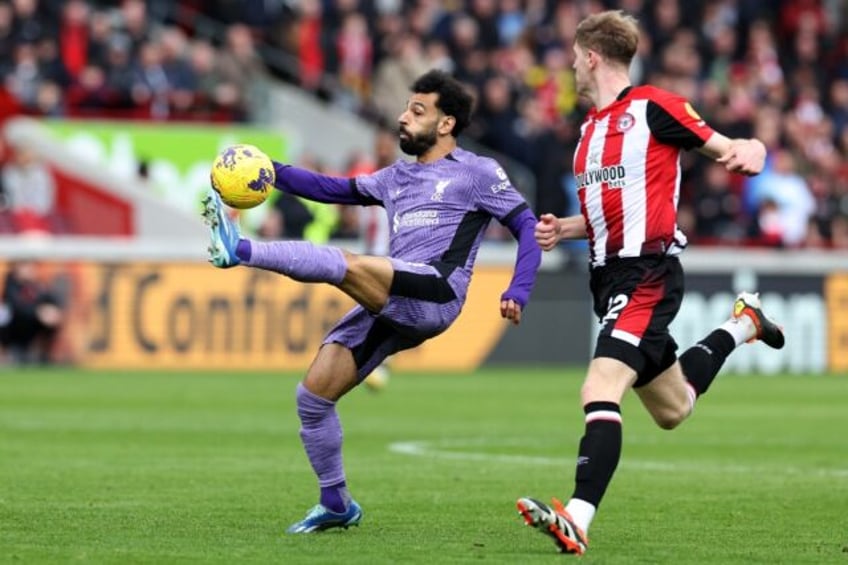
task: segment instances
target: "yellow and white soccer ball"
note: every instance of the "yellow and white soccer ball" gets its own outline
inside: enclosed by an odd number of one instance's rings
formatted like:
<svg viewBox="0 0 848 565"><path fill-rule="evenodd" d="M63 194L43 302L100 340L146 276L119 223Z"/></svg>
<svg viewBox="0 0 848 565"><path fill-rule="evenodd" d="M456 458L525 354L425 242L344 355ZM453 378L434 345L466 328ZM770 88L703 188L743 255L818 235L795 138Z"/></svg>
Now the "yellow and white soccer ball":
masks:
<svg viewBox="0 0 848 565"><path fill-rule="evenodd" d="M374 369L364 380L364 383L368 389L374 392L380 392L388 386L390 377L390 372L384 363Z"/></svg>
<svg viewBox="0 0 848 565"><path fill-rule="evenodd" d="M246 144L236 144L228 147L219 153L214 162L210 174L212 186L220 195L224 203L231 207L239 209L247 209L257 206L266 200L274 186L275 176L275 170L271 159L263 152L255 146Z"/></svg>

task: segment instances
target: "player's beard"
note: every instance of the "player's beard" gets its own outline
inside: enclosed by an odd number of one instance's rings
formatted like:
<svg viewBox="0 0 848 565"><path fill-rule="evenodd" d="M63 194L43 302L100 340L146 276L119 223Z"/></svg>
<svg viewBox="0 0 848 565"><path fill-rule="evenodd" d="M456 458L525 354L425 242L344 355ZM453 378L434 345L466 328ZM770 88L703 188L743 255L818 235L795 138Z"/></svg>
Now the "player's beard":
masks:
<svg viewBox="0 0 848 565"><path fill-rule="evenodd" d="M435 125L431 130L415 135L405 132L409 136L405 139L401 138L399 143L401 149L405 154L417 157L421 156L436 144L437 138L437 133Z"/></svg>

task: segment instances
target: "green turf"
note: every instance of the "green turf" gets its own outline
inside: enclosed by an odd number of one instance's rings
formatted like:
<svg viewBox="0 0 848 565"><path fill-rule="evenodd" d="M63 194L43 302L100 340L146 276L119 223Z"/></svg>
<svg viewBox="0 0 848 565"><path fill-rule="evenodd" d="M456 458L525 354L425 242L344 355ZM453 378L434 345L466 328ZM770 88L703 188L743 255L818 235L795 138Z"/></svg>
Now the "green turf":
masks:
<svg viewBox="0 0 848 565"><path fill-rule="evenodd" d="M513 506L517 496L565 496L570 492L576 444L583 430L578 395L581 372L513 369L462 375L395 375L383 394L355 391L341 403L349 485L366 512L361 528L299 537L281 534L315 502L317 489L299 442L294 405L295 375L148 373L122 375L76 371L6 371L0 374L0 561L14 563L86 562L109 563L557 563L573 558L556 554L550 540L523 526ZM624 564L639 563L848 563L848 377L742 377L725 376L699 404L694 418L672 433L656 428L632 396L624 402L625 444L621 466L590 534L592 544L582 563Z"/></svg>

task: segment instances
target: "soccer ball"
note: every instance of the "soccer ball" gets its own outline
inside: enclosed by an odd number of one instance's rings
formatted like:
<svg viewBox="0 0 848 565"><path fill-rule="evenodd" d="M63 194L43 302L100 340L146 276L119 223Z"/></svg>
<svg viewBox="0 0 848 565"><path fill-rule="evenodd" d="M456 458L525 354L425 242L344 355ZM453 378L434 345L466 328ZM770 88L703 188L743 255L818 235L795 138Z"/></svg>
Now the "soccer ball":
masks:
<svg viewBox="0 0 848 565"><path fill-rule="evenodd" d="M272 161L266 154L256 147L248 144L236 144L228 147L219 153L213 164L210 177L212 186L220 195L224 203L233 208L242 209L252 208L264 202L273 188L275 179L275 171Z"/></svg>
<svg viewBox="0 0 848 565"><path fill-rule="evenodd" d="M390 377L390 372L384 363L374 369L364 380L364 383L368 389L374 392L379 392L386 388L388 385Z"/></svg>

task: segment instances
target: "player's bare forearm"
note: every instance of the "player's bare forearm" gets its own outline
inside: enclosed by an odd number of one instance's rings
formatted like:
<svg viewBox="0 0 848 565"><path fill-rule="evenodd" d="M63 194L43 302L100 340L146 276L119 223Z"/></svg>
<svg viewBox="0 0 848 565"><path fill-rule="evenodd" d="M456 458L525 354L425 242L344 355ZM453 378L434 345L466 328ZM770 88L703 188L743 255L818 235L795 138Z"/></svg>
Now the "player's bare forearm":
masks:
<svg viewBox="0 0 848 565"><path fill-rule="evenodd" d="M571 240L578 239L585 239L588 235L585 218L581 215L575 215L566 217L559 218L560 229L561 235L561 239L567 239Z"/></svg>
<svg viewBox="0 0 848 565"><path fill-rule="evenodd" d="M587 233L586 222L582 215L577 215L560 218L558 218L552 214L543 214L536 225L534 235L537 242L544 251L548 251L554 248L558 242L564 239L583 239L587 237Z"/></svg>
<svg viewBox="0 0 848 565"><path fill-rule="evenodd" d="M714 133L701 149L702 153L722 164L728 171L749 176L759 174L763 169L767 153L765 145L758 139L754 138L748 139L739 138L731 139L719 133Z"/></svg>

